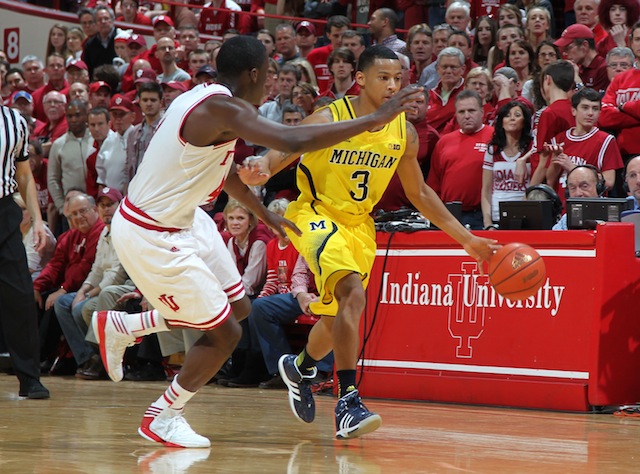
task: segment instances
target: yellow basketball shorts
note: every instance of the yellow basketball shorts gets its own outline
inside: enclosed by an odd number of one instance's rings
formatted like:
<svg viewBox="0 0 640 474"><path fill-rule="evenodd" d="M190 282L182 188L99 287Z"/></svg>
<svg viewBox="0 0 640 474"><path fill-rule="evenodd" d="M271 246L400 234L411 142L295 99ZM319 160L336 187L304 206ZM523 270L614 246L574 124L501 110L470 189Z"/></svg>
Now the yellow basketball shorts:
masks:
<svg viewBox="0 0 640 474"><path fill-rule="evenodd" d="M300 237L289 231L288 234L294 246L305 259L314 275L320 301L311 304L310 309L314 314L333 316L337 314L338 305L334 295L336 284L343 278L352 273L359 274L366 289L374 261L376 248L375 231L372 220L368 219L361 224L353 226L344 224L328 216L320 210L314 210L309 203L292 202L288 207L285 217L294 222L303 233Z"/></svg>

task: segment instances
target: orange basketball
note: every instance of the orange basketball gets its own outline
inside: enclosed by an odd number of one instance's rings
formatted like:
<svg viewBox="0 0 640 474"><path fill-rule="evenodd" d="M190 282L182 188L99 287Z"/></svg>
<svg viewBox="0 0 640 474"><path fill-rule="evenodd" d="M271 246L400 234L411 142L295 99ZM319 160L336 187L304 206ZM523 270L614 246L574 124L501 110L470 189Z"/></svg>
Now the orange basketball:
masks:
<svg viewBox="0 0 640 474"><path fill-rule="evenodd" d="M523 243L510 243L505 245L492 256L488 263L488 269L489 281L497 293L511 300L523 300L534 295L543 284L546 278L546 269L543 259L535 249Z"/></svg>

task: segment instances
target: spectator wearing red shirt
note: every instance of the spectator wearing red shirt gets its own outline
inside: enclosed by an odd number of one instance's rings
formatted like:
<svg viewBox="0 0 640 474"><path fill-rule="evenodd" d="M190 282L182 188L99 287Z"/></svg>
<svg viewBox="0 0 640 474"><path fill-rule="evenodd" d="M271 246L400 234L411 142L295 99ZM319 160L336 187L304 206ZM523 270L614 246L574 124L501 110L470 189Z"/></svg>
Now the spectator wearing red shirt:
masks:
<svg viewBox="0 0 640 474"><path fill-rule="evenodd" d="M484 228L481 206L482 176L482 168L488 144L493 135L493 128L482 123L483 115L482 101L477 92L470 90L464 90L459 93L455 99L455 113L460 129L442 136L438 142L433 153L427 183L438 195L443 202L462 201L462 215L461 222L476 230Z"/></svg>
<svg viewBox="0 0 640 474"><path fill-rule="evenodd" d="M45 71L49 79L47 83L32 93L34 108L33 116L37 119L42 121L46 121L46 115L43 106L43 99L46 94L51 91L59 91L64 94L69 85L65 78L65 59L60 53L53 53L47 57L47 64Z"/></svg>
<svg viewBox="0 0 640 474"><path fill-rule="evenodd" d="M310 21L301 21L296 27L296 42L300 56L305 59L314 47L317 39L315 26Z"/></svg>
<svg viewBox="0 0 640 474"><path fill-rule="evenodd" d="M139 0L122 0L121 5L122 15L116 18L116 22L117 21L141 25L146 25L150 26L152 23L151 19L142 13L139 12Z"/></svg>
<svg viewBox="0 0 640 474"><path fill-rule="evenodd" d="M115 131L111 130L111 126L110 115L107 109L101 107L89 110L88 115L88 128L94 140L93 145L86 160L86 188L87 194L91 196L95 199L99 193L98 179L98 175L96 167L97 156L104 141L110 135L115 135Z"/></svg>
<svg viewBox="0 0 640 474"><path fill-rule="evenodd" d="M599 121L600 127L615 132L621 152L625 161L636 155L640 154L640 113L640 70L633 68L618 75L613 79L602 100L603 106Z"/></svg>
<svg viewBox="0 0 640 474"><path fill-rule="evenodd" d="M640 17L640 3L636 0L602 0L598 7L598 11L599 21L604 28L608 33L604 40L597 43L596 48L599 54L604 57L614 46L623 47L628 46L628 34L633 25L637 22Z"/></svg>
<svg viewBox="0 0 640 474"><path fill-rule="evenodd" d="M354 78L356 69L356 62L355 57L349 49L340 47L333 50L329 56L328 61L328 66L333 79L332 83L329 89L320 96L329 96L335 100L347 96L359 95L360 91L360 87Z"/></svg>
<svg viewBox="0 0 640 474"><path fill-rule="evenodd" d="M409 55L411 59L410 76L410 83L417 83L423 70L433 62L433 41L432 32L430 28L423 24L418 24L410 27L407 38L407 47Z"/></svg>
<svg viewBox="0 0 640 474"><path fill-rule="evenodd" d="M169 17L165 15L160 15L153 18L153 33L155 42L151 49L146 49L146 43L143 37L136 35L132 35L132 39L131 43L128 42L129 49L136 43L141 46L142 52L131 59L128 67L123 76L121 84L121 90L126 93L134 88L133 65L137 60L146 60L153 69L158 74L162 73L162 67L159 59L157 59L155 54L157 48L156 44L159 39L164 37L168 37L175 40L176 35L173 20ZM176 48L180 45L176 43Z"/></svg>
<svg viewBox="0 0 640 474"><path fill-rule="evenodd" d="M426 118L428 101L428 93L426 90L424 95L415 101L415 108L410 111L406 112L406 119L413 124L418 135L419 147L417 159L423 174L425 182L429 173L432 153L441 135L434 128L427 124ZM375 212L376 210L393 211L402 208L413 208L412 204L406 196L399 178L396 173L391 180L381 199L374 208Z"/></svg>
<svg viewBox="0 0 640 474"><path fill-rule="evenodd" d="M579 66L579 74L585 87L594 89L603 95L609 84L606 61L603 57L598 54L595 48L595 43L593 31L584 25L578 24L574 24L564 30L561 37L553 43L563 51L568 60Z"/></svg>
<svg viewBox="0 0 640 474"><path fill-rule="evenodd" d="M541 76L541 88L543 97L548 106L542 110L538 120L534 122L533 136L534 140L533 147L535 151L530 158L532 173L531 185L543 183L548 165L547 157L540 153L543 149L544 145L550 143L553 137L575 126L575 120L569 98L569 93L575 86L575 73L573 65L569 61L561 60L545 67Z"/></svg>
<svg viewBox="0 0 640 474"><path fill-rule="evenodd" d="M238 21L238 12L242 11L241 7L232 0L214 0L206 4L200 15L197 27L200 34L205 34L222 37L224 32L227 30L236 28Z"/></svg>
<svg viewBox="0 0 640 474"><path fill-rule="evenodd" d="M39 58L33 55L29 55L22 58L21 64L25 82L26 82L24 89L31 94L36 90L44 86L45 85L44 70L44 66Z"/></svg>
<svg viewBox="0 0 640 474"><path fill-rule="evenodd" d="M583 88L571 97L572 111L576 120L576 126L555 136L551 143L559 148L560 153L554 153L546 173L547 183L554 188L561 199L565 196L567 174L577 166L586 165L591 165L601 172L607 189L614 189L616 178L616 170L622 170L623 164L619 149L613 136L598 129L596 125L600 114L601 106L601 98L598 92L590 88Z"/></svg>
<svg viewBox="0 0 640 474"><path fill-rule="evenodd" d="M38 140L42 144L44 156L48 157L52 143L58 138L66 133L68 129L65 113L66 97L62 94L56 91L51 91L44 96L43 103L45 114L47 119L42 125L36 128L33 133L33 138Z"/></svg>
<svg viewBox="0 0 640 474"><path fill-rule="evenodd" d="M447 123L455 114L455 99L459 92L463 89L464 81L463 77L465 60L463 53L456 48L448 47L442 50L438 56L436 64L436 69L440 78L436 88L429 91L429 106L427 116L427 122L435 129L439 132L443 130Z"/></svg>
<svg viewBox="0 0 640 474"><path fill-rule="evenodd" d="M575 0L574 9L576 20L576 24L581 24L590 28L593 32L596 45L607 37L607 33L599 22L598 19L598 3L594 0Z"/></svg>
<svg viewBox="0 0 640 474"><path fill-rule="evenodd" d="M350 28L350 21L344 16L340 15L336 15L328 18L325 31L330 44L321 47L315 48L309 53L306 59L313 66L320 94L325 91L330 87L331 75L327 63L329 55L333 49L339 47L342 33L346 31Z"/></svg>

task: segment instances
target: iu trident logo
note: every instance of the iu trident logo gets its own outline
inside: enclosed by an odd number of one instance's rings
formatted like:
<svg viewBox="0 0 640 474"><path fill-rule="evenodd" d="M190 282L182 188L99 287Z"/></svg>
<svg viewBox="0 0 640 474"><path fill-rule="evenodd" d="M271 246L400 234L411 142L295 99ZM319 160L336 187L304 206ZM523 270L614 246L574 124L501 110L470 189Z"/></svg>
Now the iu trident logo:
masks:
<svg viewBox="0 0 640 474"><path fill-rule="evenodd" d="M164 294L159 297L159 301L169 307L172 311L177 312L178 312L180 308L176 301L175 300L173 295L170 295Z"/></svg>
<svg viewBox="0 0 640 474"><path fill-rule="evenodd" d="M456 358L472 358L473 349L471 344L472 340L479 338L484 330L485 307L478 308L476 300L478 296L478 286L488 285L488 276L479 274L476 262L462 262L461 267L462 274L450 274L448 281L452 286L455 296L454 304L449 308L448 321L448 330L452 337L457 340Z"/></svg>

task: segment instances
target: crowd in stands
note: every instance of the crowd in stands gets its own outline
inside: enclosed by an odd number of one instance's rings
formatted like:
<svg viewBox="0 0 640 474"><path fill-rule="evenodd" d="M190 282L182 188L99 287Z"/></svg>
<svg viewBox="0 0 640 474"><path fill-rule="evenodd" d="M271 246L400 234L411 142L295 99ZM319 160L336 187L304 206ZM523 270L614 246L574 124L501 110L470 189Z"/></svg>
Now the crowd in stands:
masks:
<svg viewBox="0 0 640 474"><path fill-rule="evenodd" d="M0 50L1 101L24 116L30 127L29 153L41 210L50 229L48 245L39 253L32 250L28 211L17 197L25 215L21 226L40 313L42 368L52 374L74 372L81 379L97 379L105 376L90 328L92 310L147 307L147 303L122 268L109 240L110 220L144 157L145 151L165 111L177 97L195 87L216 81L216 54L223 41L238 34L256 35L269 54L261 116L294 127L318 108L360 93L358 57L369 44L382 44L396 52L404 70L400 85L423 84L424 94L407 116L420 137L419 162L426 181L444 201L462 202L462 222L472 229L496 229L499 201L524 199L534 187L562 201L572 193L566 179L577 166L590 165L600 186L592 195L640 196L638 173L624 168L640 151L640 21L639 0L565 0L467 1L295 2L212 0L164 10L161 4L122 0L113 5L93 0L62 5L77 14L79 26L52 25L43 56L29 55L10 65ZM278 239L243 206L222 196L205 209L218 223L254 304L238 351L216 379L228 387L284 388L275 368L279 356L290 350L284 329L307 311L315 290L308 268L287 239ZM179 364L180 355L197 340L197 331L173 331L148 337L127 356L127 380L163 379L172 373L167 358ZM295 164L253 191L280 213L297 195ZM411 206L396 176L375 210L391 211ZM266 153L266 149L238 139L234 160ZM126 28L127 24L152 26L152 42ZM290 21L262 16L268 14L292 17ZM201 34L221 38L203 42ZM321 369L331 373L331 359Z"/></svg>

